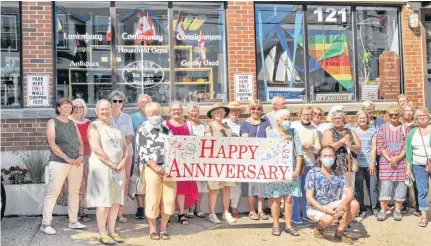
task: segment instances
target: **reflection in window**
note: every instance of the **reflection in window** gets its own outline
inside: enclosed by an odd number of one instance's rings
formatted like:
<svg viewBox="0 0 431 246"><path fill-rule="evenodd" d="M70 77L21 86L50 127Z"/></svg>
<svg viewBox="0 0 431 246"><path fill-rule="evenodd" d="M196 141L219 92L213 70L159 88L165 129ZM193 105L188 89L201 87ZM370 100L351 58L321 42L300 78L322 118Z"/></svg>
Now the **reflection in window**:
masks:
<svg viewBox="0 0 431 246"><path fill-rule="evenodd" d="M167 9L168 7L167 3L158 3L154 2L148 3L116 2L117 20L117 48L116 52L117 62L117 81L120 89L126 92L129 102L136 102L137 96L142 92L152 97L153 101L161 103L170 103L169 58Z"/></svg>
<svg viewBox="0 0 431 246"><path fill-rule="evenodd" d="M358 77L361 90L362 100L391 99L395 99L400 92L401 79L400 77L399 36L398 21L398 9L389 7L357 7L357 27L358 59L359 72Z"/></svg>
<svg viewBox="0 0 431 246"><path fill-rule="evenodd" d="M178 3L174 2L174 28L173 33L175 41L175 99L184 102L193 101L198 102L223 101L227 101L227 83L225 77L225 47L224 49L225 36L224 32L225 26L224 3L217 3L203 2L198 4L190 2Z"/></svg>
<svg viewBox="0 0 431 246"><path fill-rule="evenodd" d="M90 104L95 104L99 99L106 98L112 89L111 76L111 57L110 40L108 37L109 10L110 2L86 2L85 6L74 2L56 2L56 26L57 58L56 62L57 76L57 98L68 97L73 99L77 98L81 98Z"/></svg>
<svg viewBox="0 0 431 246"><path fill-rule="evenodd" d="M353 65L352 35L351 20L351 8L346 6L308 6L308 35L309 44L308 46L310 58L310 79L311 97L313 101L349 101L354 100Z"/></svg>
<svg viewBox="0 0 431 246"><path fill-rule="evenodd" d="M1 2L1 54L0 58L1 74L1 81L0 90L1 96L0 106L20 106L21 98L21 89L22 79L20 76L20 27L19 2Z"/></svg>
<svg viewBox="0 0 431 246"><path fill-rule="evenodd" d="M305 101L305 81L303 31L302 24L303 14L301 6L291 5L278 5L256 4L256 12L255 16L256 22L256 49L258 92L259 99L265 102L270 100L275 96L283 96L289 101Z"/></svg>

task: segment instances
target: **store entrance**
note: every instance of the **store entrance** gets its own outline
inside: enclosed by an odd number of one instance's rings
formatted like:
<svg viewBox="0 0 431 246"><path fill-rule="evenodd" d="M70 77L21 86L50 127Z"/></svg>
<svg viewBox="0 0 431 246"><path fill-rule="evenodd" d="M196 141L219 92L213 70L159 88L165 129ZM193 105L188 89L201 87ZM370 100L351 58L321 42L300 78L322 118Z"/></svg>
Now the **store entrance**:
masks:
<svg viewBox="0 0 431 246"><path fill-rule="evenodd" d="M424 90L425 102L425 106L430 109L431 107L431 9L429 8L424 8L422 9L423 17L423 22L425 30L426 38L427 66L427 72L425 80Z"/></svg>

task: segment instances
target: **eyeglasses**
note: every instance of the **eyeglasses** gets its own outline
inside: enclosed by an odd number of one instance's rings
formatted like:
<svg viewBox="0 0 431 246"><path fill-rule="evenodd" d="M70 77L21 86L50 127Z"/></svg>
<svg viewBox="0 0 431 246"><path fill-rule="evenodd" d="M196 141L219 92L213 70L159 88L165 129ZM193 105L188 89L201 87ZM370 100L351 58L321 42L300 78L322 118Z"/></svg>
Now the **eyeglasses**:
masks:
<svg viewBox="0 0 431 246"><path fill-rule="evenodd" d="M115 103L121 104L125 101L123 100L119 100L113 99L112 102Z"/></svg>
<svg viewBox="0 0 431 246"><path fill-rule="evenodd" d="M80 110L80 109L84 109L84 106L73 106L73 109Z"/></svg>
<svg viewBox="0 0 431 246"><path fill-rule="evenodd" d="M258 110L258 111L262 110L262 107L251 107L250 110Z"/></svg>
<svg viewBox="0 0 431 246"><path fill-rule="evenodd" d="M300 116L304 116L308 117L312 115L313 114L303 114Z"/></svg>
<svg viewBox="0 0 431 246"><path fill-rule="evenodd" d="M417 118L424 118L428 117L428 115L417 115Z"/></svg>
<svg viewBox="0 0 431 246"><path fill-rule="evenodd" d="M400 115L398 114L389 114L389 117L392 117L390 118L394 117L398 117Z"/></svg>
<svg viewBox="0 0 431 246"><path fill-rule="evenodd" d="M322 116L324 114L320 113L314 113L314 116Z"/></svg>

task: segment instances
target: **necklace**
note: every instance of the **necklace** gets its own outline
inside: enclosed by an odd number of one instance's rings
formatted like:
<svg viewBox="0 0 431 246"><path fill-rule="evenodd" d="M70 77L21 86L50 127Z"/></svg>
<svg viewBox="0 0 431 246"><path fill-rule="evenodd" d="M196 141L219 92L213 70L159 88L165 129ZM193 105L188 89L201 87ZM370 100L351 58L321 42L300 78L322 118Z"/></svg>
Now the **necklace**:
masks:
<svg viewBox="0 0 431 246"><path fill-rule="evenodd" d="M261 124L261 119L260 118L256 120L250 117L248 120L249 123L253 125L257 125Z"/></svg>
<svg viewBox="0 0 431 246"><path fill-rule="evenodd" d="M118 148L122 147L120 146L122 139L120 135L120 138L117 134L117 129L110 127L109 128L111 128L113 133L113 137L109 132L108 127L108 125L107 125L104 127L103 128L109 140L114 148Z"/></svg>

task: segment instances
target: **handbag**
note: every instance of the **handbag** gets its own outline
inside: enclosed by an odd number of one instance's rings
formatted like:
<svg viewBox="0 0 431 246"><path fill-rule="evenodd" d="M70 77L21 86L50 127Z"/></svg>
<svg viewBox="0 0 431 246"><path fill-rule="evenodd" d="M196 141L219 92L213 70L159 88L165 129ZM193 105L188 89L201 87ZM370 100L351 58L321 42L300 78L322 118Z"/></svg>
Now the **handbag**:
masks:
<svg viewBox="0 0 431 246"><path fill-rule="evenodd" d="M134 170L133 174L130 178L129 184L128 187L128 193L127 195L132 199L134 199L136 195L138 186L140 181L140 179L139 168L137 168L139 164L139 163L136 162L134 166Z"/></svg>
<svg viewBox="0 0 431 246"><path fill-rule="evenodd" d="M426 165L425 166L424 171L428 173L431 173L431 160L428 156L426 149L425 143L420 129L419 127L419 132L421 137L424 149L427 159Z"/></svg>

